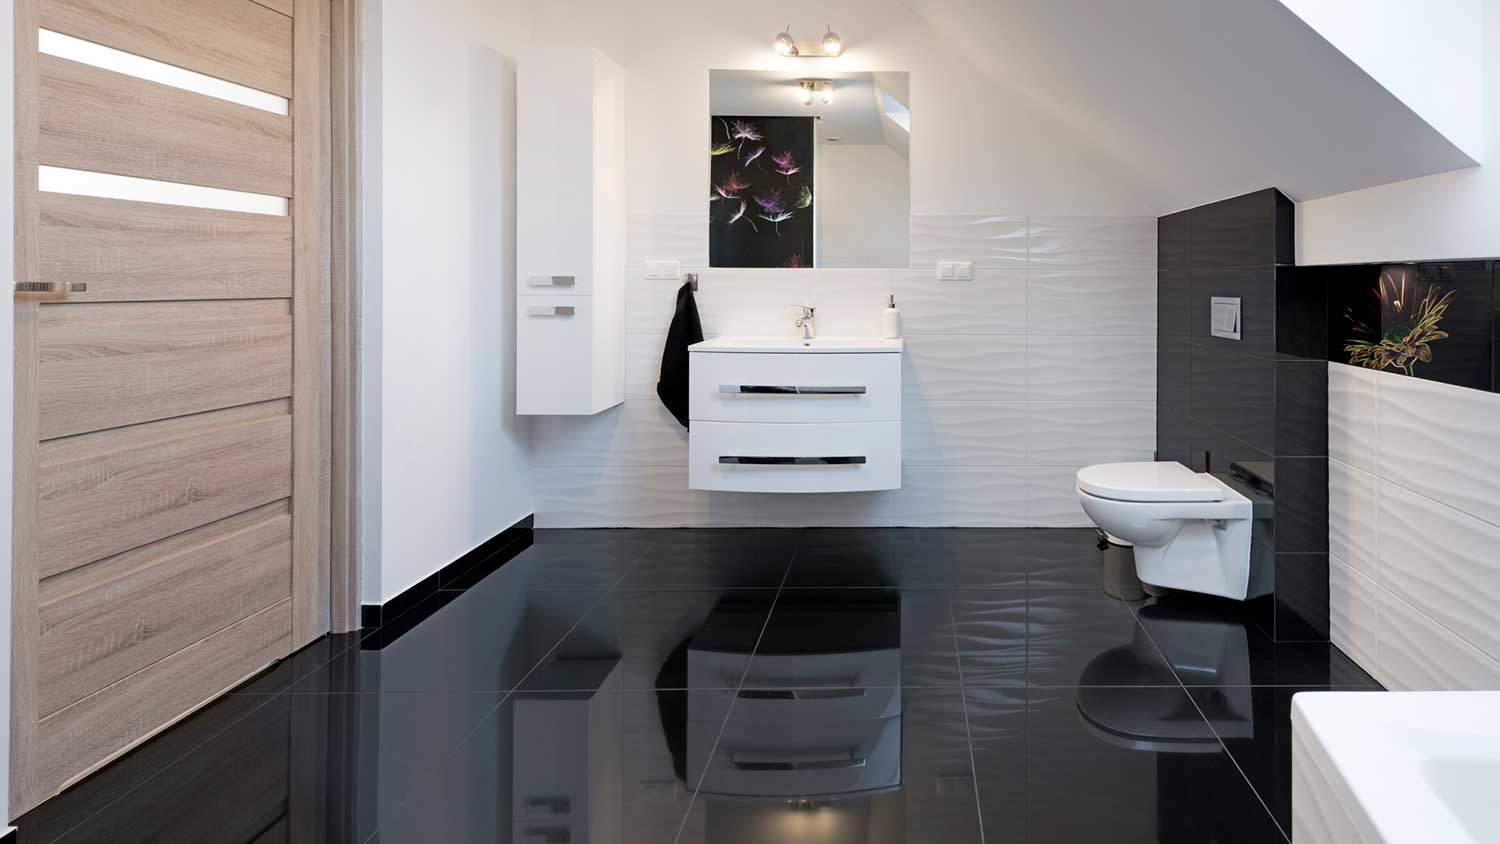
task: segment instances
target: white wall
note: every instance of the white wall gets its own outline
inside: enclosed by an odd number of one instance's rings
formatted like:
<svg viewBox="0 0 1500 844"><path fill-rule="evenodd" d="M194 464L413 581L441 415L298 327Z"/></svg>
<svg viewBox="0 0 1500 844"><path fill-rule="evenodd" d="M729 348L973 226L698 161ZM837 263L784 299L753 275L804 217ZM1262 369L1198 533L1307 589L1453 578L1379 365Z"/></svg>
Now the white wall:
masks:
<svg viewBox="0 0 1500 844"><path fill-rule="evenodd" d="M1482 87L1482 0L1280 0L1286 6L1389 91L1471 157L1481 161L1484 137L1482 115L1478 108Z"/></svg>
<svg viewBox="0 0 1500 844"><path fill-rule="evenodd" d="M518 16L506 20L501 4L482 0L445 0L424 3L370 2L365 36L366 172L364 203L367 246L379 255L365 264L371 312L365 315L367 373L364 422L373 439L365 442L366 494L366 527L378 526L378 543L366 538L362 600L368 604L390 598L532 512L524 456L525 425L514 413L514 65L508 57L527 36Z"/></svg>
<svg viewBox="0 0 1500 844"><path fill-rule="evenodd" d="M626 403L595 417L539 419L531 431L532 480L539 526L640 525L1085 525L1073 491L1072 473L1089 462L1152 458L1155 434L1155 211L1161 197L1012 93L991 84L900 2L738 3L664 0L645 5L582 0L539 10L536 37L601 48L626 69L628 146ZM875 332L886 295L895 292L907 333L904 488L898 492L823 496L712 494L686 489L686 437L659 405L654 388L676 283L643 279L645 258L676 259L703 274L698 301L707 333L792 333L791 304L813 294L824 334ZM709 180L709 69L772 69L793 61L810 74L829 64L845 70L910 70L911 253L906 264L892 270L708 270L704 202ZM793 32L814 33L830 22L851 46L839 60L784 60L769 50L769 39L790 23ZM978 276L971 282L937 282L937 259L974 260Z"/></svg>
<svg viewBox="0 0 1500 844"><path fill-rule="evenodd" d="M1481 166L1303 202L1297 205L1297 263L1302 264L1500 257L1500 0L1480 0L1483 6L1483 49L1482 112L1484 135ZM1405 60L1428 52L1407 50L1404 43L1392 51Z"/></svg>
<svg viewBox="0 0 1500 844"><path fill-rule="evenodd" d="M820 144L815 173L817 196L817 267L893 267L907 263L910 190L908 161L885 144L869 145Z"/></svg>
<svg viewBox="0 0 1500 844"><path fill-rule="evenodd" d="M1329 522L1331 639L1386 687L1396 690L1500 689L1500 615L1494 610L1500 590L1500 483L1500 394L1329 363Z"/></svg>

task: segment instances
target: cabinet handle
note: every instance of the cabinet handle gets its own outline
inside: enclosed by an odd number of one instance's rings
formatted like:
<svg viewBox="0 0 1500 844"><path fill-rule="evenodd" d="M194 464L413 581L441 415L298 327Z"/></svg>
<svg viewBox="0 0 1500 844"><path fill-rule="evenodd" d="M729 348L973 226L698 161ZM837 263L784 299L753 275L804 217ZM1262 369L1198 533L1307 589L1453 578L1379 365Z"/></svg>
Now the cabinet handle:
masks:
<svg viewBox="0 0 1500 844"><path fill-rule="evenodd" d="M575 284L575 276L569 275L560 275L558 276L532 276L529 280L529 286L534 287L573 287Z"/></svg>
<svg viewBox="0 0 1500 844"><path fill-rule="evenodd" d="M731 763L737 770L753 772L827 770L853 769L866 767L867 761L865 757L852 756L848 757L824 760L784 761L756 761L731 759Z"/></svg>
<svg viewBox="0 0 1500 844"><path fill-rule="evenodd" d="M566 796L557 796L555 797L538 797L526 799L525 804L528 809L542 809L548 814L570 814L572 810L571 798Z"/></svg>
<svg viewBox="0 0 1500 844"><path fill-rule="evenodd" d="M741 689L737 695L740 699L755 700L806 701L849 699L866 697L868 691L863 688L836 688L832 689Z"/></svg>
<svg viewBox="0 0 1500 844"><path fill-rule="evenodd" d="M571 828L558 826L556 827L526 827L521 840L528 844L571 844Z"/></svg>
<svg viewBox="0 0 1500 844"><path fill-rule="evenodd" d="M575 315L575 306L531 306L528 310L528 315L535 317L571 317Z"/></svg>
<svg viewBox="0 0 1500 844"><path fill-rule="evenodd" d="M759 466L782 465L808 466L827 465L860 465L868 463L865 455L847 456L823 456L817 457L721 455L718 459L719 463L725 465L740 465Z"/></svg>
<svg viewBox="0 0 1500 844"><path fill-rule="evenodd" d="M792 395L864 395L868 389L864 386L826 386L730 385L726 384L719 387L719 393L724 394Z"/></svg>

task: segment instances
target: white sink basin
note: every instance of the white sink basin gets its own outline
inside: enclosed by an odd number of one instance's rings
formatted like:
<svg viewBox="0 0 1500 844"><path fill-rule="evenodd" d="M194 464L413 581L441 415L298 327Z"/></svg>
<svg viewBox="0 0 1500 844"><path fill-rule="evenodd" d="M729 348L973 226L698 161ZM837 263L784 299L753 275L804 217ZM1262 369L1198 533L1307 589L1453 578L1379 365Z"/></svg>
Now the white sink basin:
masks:
<svg viewBox="0 0 1500 844"><path fill-rule="evenodd" d="M1451 692L1352 693L1348 692L1299 693L1293 698L1294 840L1316 844L1325 841L1394 844L1438 842L1461 844L1500 841L1500 806L1495 790L1500 778L1500 692Z"/></svg>
<svg viewBox="0 0 1500 844"><path fill-rule="evenodd" d="M904 347L903 339L887 339L875 337L845 337L833 336L808 339L792 336L723 336L696 343L689 347L690 352L742 353L900 353Z"/></svg>

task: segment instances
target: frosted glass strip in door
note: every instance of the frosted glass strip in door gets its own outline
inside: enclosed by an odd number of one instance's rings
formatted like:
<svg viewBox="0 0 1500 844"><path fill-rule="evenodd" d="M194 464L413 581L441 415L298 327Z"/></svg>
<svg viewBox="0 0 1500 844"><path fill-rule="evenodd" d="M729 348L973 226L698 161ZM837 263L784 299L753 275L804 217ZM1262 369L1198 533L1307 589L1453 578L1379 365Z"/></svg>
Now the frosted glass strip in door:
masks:
<svg viewBox="0 0 1500 844"><path fill-rule="evenodd" d="M288 115L289 100L283 97L60 33L44 29L39 32L39 52L46 54L260 109L279 115Z"/></svg>
<svg viewBox="0 0 1500 844"><path fill-rule="evenodd" d="M281 216L288 215L288 198L255 193L49 166L39 166L39 189L44 192L69 194Z"/></svg>

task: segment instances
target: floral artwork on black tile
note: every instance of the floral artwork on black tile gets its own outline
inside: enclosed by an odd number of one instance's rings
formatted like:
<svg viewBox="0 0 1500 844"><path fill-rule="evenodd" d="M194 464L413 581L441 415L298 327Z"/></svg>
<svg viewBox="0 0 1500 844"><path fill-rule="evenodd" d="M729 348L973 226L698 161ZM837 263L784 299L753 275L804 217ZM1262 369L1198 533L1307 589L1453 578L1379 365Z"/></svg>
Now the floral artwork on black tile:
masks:
<svg viewBox="0 0 1500 844"><path fill-rule="evenodd" d="M711 117L711 182L709 194L709 237L710 267L793 268L814 266L813 171L815 118L809 117L761 117L716 115Z"/></svg>
<svg viewBox="0 0 1500 844"><path fill-rule="evenodd" d="M1490 268L1479 261L1342 268L1330 293L1330 360L1357 366L1481 389L1491 389L1490 317L1493 293Z"/></svg>

